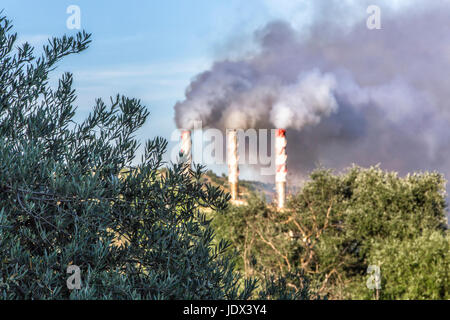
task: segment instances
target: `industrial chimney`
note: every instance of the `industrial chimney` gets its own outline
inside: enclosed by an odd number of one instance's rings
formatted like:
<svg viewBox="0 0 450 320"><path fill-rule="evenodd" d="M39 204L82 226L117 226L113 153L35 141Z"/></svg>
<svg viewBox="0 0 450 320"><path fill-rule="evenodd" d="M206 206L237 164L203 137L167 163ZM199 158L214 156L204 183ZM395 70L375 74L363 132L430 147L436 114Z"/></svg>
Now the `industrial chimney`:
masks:
<svg viewBox="0 0 450 320"><path fill-rule="evenodd" d="M228 178L230 186L231 196L232 201L236 201L238 197L238 178L239 174L238 159L238 150L237 131L233 129L234 130L227 130L227 152L228 174Z"/></svg>
<svg viewBox="0 0 450 320"><path fill-rule="evenodd" d="M182 152L183 156L183 160L190 164L191 164L192 160L192 146L191 135L191 131L186 130L181 132L181 144L180 151Z"/></svg>
<svg viewBox="0 0 450 320"><path fill-rule="evenodd" d="M276 129L275 146L275 150L276 178L275 176L276 184L277 200L278 204L278 208L282 209L285 205L286 191L287 163L286 165L287 160L286 147L287 143L286 136L286 129Z"/></svg>

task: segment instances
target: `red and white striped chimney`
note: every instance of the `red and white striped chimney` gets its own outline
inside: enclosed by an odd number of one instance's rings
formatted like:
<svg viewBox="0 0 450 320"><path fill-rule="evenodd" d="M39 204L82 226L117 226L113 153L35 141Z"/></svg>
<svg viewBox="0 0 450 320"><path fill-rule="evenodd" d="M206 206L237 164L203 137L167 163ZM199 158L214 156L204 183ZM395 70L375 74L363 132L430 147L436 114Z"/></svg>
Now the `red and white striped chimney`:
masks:
<svg viewBox="0 0 450 320"><path fill-rule="evenodd" d="M282 209L285 205L286 193L287 169L287 162L286 145L287 147L286 130L284 129L276 129L275 146L275 154L276 174L275 181L276 179L276 184L277 198L278 208Z"/></svg>
<svg viewBox="0 0 450 320"><path fill-rule="evenodd" d="M239 175L238 156L238 147L237 134L237 130L227 130L227 152L228 174L228 178L230 186L231 196L231 200L237 200L238 196L238 179Z"/></svg>
<svg viewBox="0 0 450 320"><path fill-rule="evenodd" d="M187 130L181 132L181 142L180 151L182 152L184 161L185 161L190 164L191 164L192 160L192 148L191 131Z"/></svg>

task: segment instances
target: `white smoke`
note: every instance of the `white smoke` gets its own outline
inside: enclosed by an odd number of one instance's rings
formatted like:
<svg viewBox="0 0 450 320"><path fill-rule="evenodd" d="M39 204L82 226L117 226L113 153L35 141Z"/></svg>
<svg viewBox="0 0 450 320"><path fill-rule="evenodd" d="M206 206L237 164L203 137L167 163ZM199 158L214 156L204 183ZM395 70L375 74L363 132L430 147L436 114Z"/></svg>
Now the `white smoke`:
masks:
<svg viewBox="0 0 450 320"><path fill-rule="evenodd" d="M271 123L277 128L291 128L301 130L304 126L309 124L314 125L319 123L322 116L329 116L332 112L336 112L338 107L336 100L334 96L334 91L336 87L336 81L333 75L329 74L322 75L319 71L315 70L311 72L300 76L298 83L286 87L282 89L278 98L270 112Z"/></svg>

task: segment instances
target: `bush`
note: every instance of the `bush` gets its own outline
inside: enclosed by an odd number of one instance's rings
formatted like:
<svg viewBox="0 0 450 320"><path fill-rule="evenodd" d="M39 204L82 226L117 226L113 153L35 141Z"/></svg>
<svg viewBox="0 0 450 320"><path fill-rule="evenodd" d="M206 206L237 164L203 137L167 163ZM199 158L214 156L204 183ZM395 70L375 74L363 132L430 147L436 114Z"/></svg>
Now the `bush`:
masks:
<svg viewBox="0 0 450 320"><path fill-rule="evenodd" d="M411 275L402 281L383 268L384 281L390 282L380 298L394 299L434 297L443 299L448 296L448 287L441 285L449 265L448 255L444 253L448 245L446 238L445 181L439 173L423 173L399 177L396 173L386 172L377 167L366 169L354 166L345 173L337 175L328 170L319 169L311 174L310 179L299 193L291 197L285 210L279 211L258 197L249 200L246 206L230 208L224 216L218 217L214 223L220 235L229 240L240 250L241 256L237 263L241 271L249 275L260 276L264 274L286 274L294 270L302 270L311 282L311 290L317 295L324 295L334 299L351 298L371 298L373 293L365 287L367 267L374 263L375 257L381 258L384 252L393 246L399 250L406 250L425 260L433 258L437 261L434 268L413 270L414 264L390 260L389 264L403 266L399 271ZM423 239L430 233L443 235L441 241L433 241L426 245ZM416 271L426 278L414 287L412 275ZM414 251L410 251L415 245L422 246Z"/></svg>
<svg viewBox="0 0 450 320"><path fill-rule="evenodd" d="M450 238L437 231L429 232L427 231L417 238L405 240L391 239L385 243L375 243L368 259L368 263L380 266L381 272L381 283L380 298L385 299L450 299ZM356 298L370 298L371 295L365 287L360 293L355 295Z"/></svg>

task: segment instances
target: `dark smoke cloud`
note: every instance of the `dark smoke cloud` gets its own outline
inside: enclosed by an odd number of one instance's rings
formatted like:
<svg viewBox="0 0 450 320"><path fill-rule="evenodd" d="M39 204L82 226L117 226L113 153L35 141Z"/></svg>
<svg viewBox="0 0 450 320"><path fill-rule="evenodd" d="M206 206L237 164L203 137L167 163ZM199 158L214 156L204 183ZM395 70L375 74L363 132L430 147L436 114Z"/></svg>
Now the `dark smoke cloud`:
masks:
<svg viewBox="0 0 450 320"><path fill-rule="evenodd" d="M448 1L430 5L411 6L406 10L393 11L382 8L382 30L367 30L365 18L351 26L342 23L344 14L350 7L341 7L338 2L317 1L316 19L307 32L296 30L286 22L276 21L255 32L253 40L260 46L258 52L240 59L216 61L211 69L198 75L192 82L186 92L186 99L175 105L175 121L180 128L189 128L194 120L203 120L203 127L226 128L270 128L283 127L288 129L288 166L292 175L303 176L318 165L340 169L354 163L364 166L380 163L383 168L404 173L420 170L439 170L448 176L450 172L450 6Z"/></svg>

